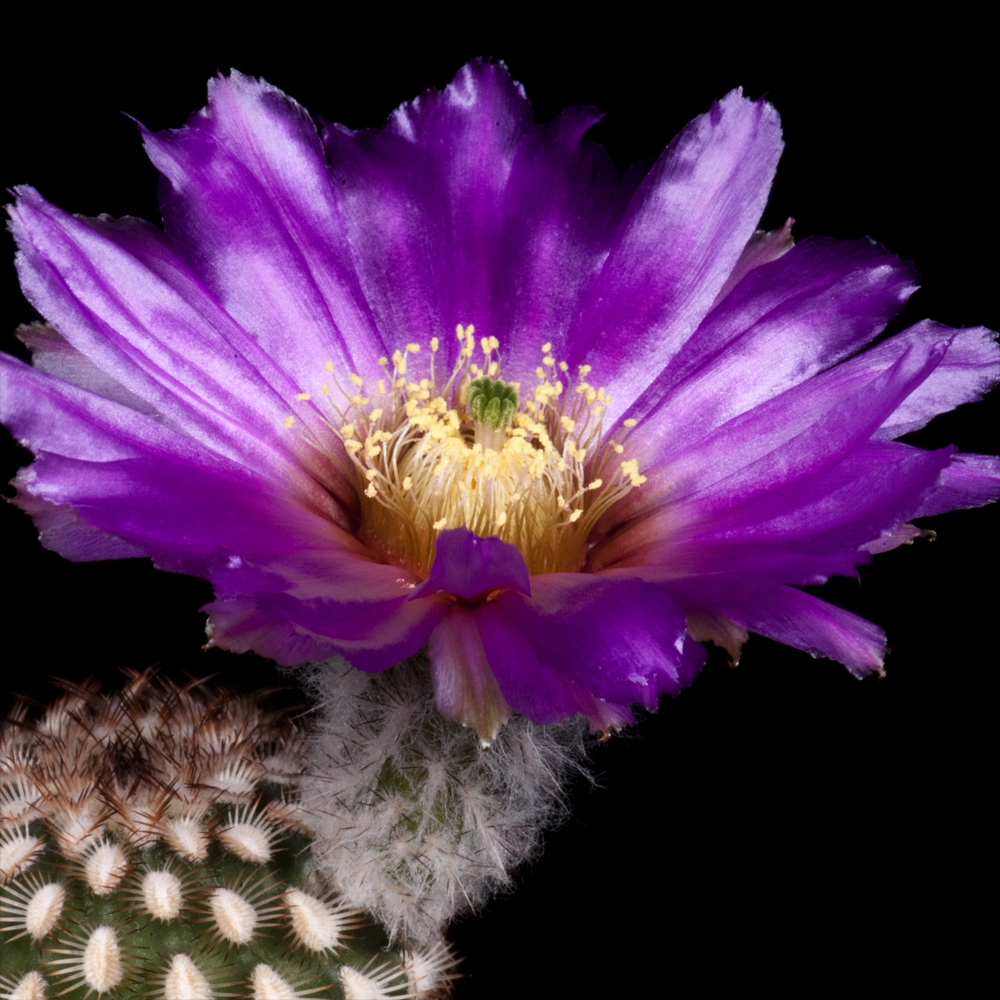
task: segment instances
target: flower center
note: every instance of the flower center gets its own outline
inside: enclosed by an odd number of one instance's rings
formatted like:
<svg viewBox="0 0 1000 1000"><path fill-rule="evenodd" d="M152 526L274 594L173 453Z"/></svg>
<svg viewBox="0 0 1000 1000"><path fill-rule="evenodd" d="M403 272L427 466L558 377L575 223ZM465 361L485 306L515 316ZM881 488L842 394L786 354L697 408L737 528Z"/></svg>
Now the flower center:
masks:
<svg viewBox="0 0 1000 1000"><path fill-rule="evenodd" d="M330 400L338 418L330 424L344 444L358 475L363 540L389 561L426 576L434 560L436 536L444 529L463 527L481 536L495 536L518 547L531 574L579 570L585 558L587 538L606 509L643 481L636 460L621 460L624 437L636 422L628 419L620 439L601 444L603 415L611 397L585 381L591 366L580 366L575 384L569 385L568 365L553 358L550 344L544 344L532 397L524 400L520 383L501 381L497 338L481 338L482 363L477 363L473 325L455 329L462 345L456 365L444 385L438 385L434 364L440 341L432 337L426 377L408 379L408 365L421 348L413 342L380 363L384 373L370 395L358 374L348 374L353 392L338 382L331 361L325 365L346 405L337 407L329 383L319 387ZM300 393L296 400L309 400L309 393Z"/></svg>

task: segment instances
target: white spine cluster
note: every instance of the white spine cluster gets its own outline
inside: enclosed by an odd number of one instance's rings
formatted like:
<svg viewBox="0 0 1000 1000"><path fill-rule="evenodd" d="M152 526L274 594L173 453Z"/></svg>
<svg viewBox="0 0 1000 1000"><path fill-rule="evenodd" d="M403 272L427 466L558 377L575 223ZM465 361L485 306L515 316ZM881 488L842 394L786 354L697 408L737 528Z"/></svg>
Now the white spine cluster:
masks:
<svg viewBox="0 0 1000 1000"><path fill-rule="evenodd" d="M584 773L585 723L578 719L555 726L537 726L517 715L508 721L488 750L482 751L475 731L440 716L435 709L427 660L419 657L383 673L369 674L354 670L340 657L298 668L318 707L306 773L299 784L303 805L313 817L314 857L351 904L371 911L391 934L424 943L435 941L446 924L463 910L474 909L510 881L511 869L539 850L542 832L565 817L564 785L576 773Z"/></svg>

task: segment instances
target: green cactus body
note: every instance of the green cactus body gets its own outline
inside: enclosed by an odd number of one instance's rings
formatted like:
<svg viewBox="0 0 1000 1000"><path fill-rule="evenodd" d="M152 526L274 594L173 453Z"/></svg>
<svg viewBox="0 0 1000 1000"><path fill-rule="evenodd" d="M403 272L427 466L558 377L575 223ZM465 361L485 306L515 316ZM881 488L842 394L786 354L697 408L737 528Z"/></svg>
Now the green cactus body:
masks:
<svg viewBox="0 0 1000 1000"><path fill-rule="evenodd" d="M166 1000L198 1000L211 997L341 997L350 1000L446 995L455 960L445 945L437 945L421 953L389 948L385 933L335 897L312 860L310 830L293 787L302 770L304 742L288 714L268 711L260 697L154 682L150 674L132 674L124 691L106 697L91 687L74 687L35 721L21 707L0 732L0 997L157 997Z"/></svg>

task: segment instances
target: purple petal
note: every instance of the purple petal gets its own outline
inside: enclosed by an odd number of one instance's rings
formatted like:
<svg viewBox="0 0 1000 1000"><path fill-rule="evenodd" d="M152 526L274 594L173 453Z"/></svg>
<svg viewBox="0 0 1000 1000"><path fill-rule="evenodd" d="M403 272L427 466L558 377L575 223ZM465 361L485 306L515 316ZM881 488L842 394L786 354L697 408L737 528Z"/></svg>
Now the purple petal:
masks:
<svg viewBox="0 0 1000 1000"><path fill-rule="evenodd" d="M943 470L936 488L928 494L912 516L923 517L958 509L978 506L995 501L1000 497L1000 458L991 455L961 454L955 454L950 465Z"/></svg>
<svg viewBox="0 0 1000 1000"><path fill-rule="evenodd" d="M73 346L57 331L46 323L37 323L21 327L14 332L32 353L32 365L37 369L143 413L155 414L155 409L118 382Z"/></svg>
<svg viewBox="0 0 1000 1000"><path fill-rule="evenodd" d="M441 336L447 365L454 361L452 332L456 324L448 259L443 185L427 152L384 130L353 132L338 125L325 126L322 139L330 164L329 171L338 224L357 279L377 325L395 347L436 334Z"/></svg>
<svg viewBox="0 0 1000 1000"><path fill-rule="evenodd" d="M755 268L779 258L789 251L794 244L792 233L793 219L789 218L780 229L771 231L757 230L752 234L733 269L713 303L713 310L736 287L747 273Z"/></svg>
<svg viewBox="0 0 1000 1000"><path fill-rule="evenodd" d="M631 195L630 185L620 182L611 160L602 146L581 140L585 132L602 117L592 108L573 108L563 112L555 122L529 130L520 142L504 194L501 256L496 297L504 376L517 380L530 380L541 357L540 346L549 341L557 359L568 356L567 335L581 296L600 271Z"/></svg>
<svg viewBox="0 0 1000 1000"><path fill-rule="evenodd" d="M305 580L311 591L322 585L323 593L318 596L301 596L297 593L268 590L252 594L259 609L276 621L289 622L299 632L306 633L347 658L356 669L379 672L420 651L447 610L447 602L434 598L411 602L407 600L410 582L396 567L343 559L333 569L340 572L326 583L315 575ZM258 648L258 652L278 658L277 652Z"/></svg>
<svg viewBox="0 0 1000 1000"><path fill-rule="evenodd" d="M504 698L512 708L538 724L554 723L573 715L582 714L589 719L593 730L607 731L635 722L626 705L608 703L596 697L558 668L559 664L535 649L523 627L524 616L523 609L516 606L500 606L499 602L491 602L475 609L476 622L487 658Z"/></svg>
<svg viewBox="0 0 1000 1000"><path fill-rule="evenodd" d="M264 552L277 553L338 546L365 551L352 536L332 522L337 513L330 497L319 493L323 506L314 508L278 482L261 478L243 466L204 449L160 421L28 367L6 356L0 357L0 417L38 458L19 478L19 485L39 500L75 507L86 526L115 536L151 555L160 567L205 576L211 555L222 545L237 553Z"/></svg>
<svg viewBox="0 0 1000 1000"><path fill-rule="evenodd" d="M599 277L591 287L580 318L571 333L569 363L595 365L595 376L614 396L614 414L627 410L698 327L736 265L761 216L782 146L778 116L770 105L745 99L735 90L714 105L710 112L695 119L673 141L638 188Z"/></svg>
<svg viewBox="0 0 1000 1000"><path fill-rule="evenodd" d="M501 725L513 712L502 696L485 654L474 610L454 605L431 635L428 647L436 706L441 715L475 728L484 744L492 742Z"/></svg>
<svg viewBox="0 0 1000 1000"><path fill-rule="evenodd" d="M430 596L440 591L471 600L491 590L510 588L525 594L531 594L527 567L518 548L495 537L481 537L464 528L457 528L440 532L437 538L435 558L428 579L409 595L411 600Z"/></svg>
<svg viewBox="0 0 1000 1000"><path fill-rule="evenodd" d="M534 655L526 661L504 646L495 633L484 645L505 697L518 711L537 682L533 676L538 663L550 664L553 671L606 702L623 705L637 702L654 710L660 693L675 693L691 682L701 666L704 651L687 640L685 618L664 587L634 579L613 579L587 574L564 573L533 576L531 598L508 591L484 607L483 617L494 615L509 628L521 628Z"/></svg>
<svg viewBox="0 0 1000 1000"><path fill-rule="evenodd" d="M52 550L73 561L92 561L141 557L147 555L145 551L116 537L89 527L73 507L52 503L34 495L26 488L20 488L14 502L32 518L39 533L39 540L45 548ZM30 474L22 474L14 483L19 486L30 481Z"/></svg>
<svg viewBox="0 0 1000 1000"><path fill-rule="evenodd" d="M301 630L287 619L275 618L273 614L262 610L252 595L233 599L217 600L201 608L209 616L206 628L209 639L207 645L220 647L237 653L256 652L285 665L293 665L326 658L336 651L329 640Z"/></svg>
<svg viewBox="0 0 1000 1000"><path fill-rule="evenodd" d="M912 544L913 540L928 533L911 524L901 524L892 529L883 532L878 538L866 543L861 547L872 555L879 554L889 551L903 544Z"/></svg>
<svg viewBox="0 0 1000 1000"><path fill-rule="evenodd" d="M842 663L858 678L874 672L881 674L886 650L884 632L875 625L851 613L827 603L811 595L788 586L772 586L752 588L719 596L718 605L728 617L749 630L810 653L813 657L826 657Z"/></svg>
<svg viewBox="0 0 1000 1000"><path fill-rule="evenodd" d="M1000 348L994 332L982 327L957 330L925 319L893 338L893 342L922 341L947 344L942 361L920 386L916 388L886 420L874 436L886 440L899 437L920 428L935 416L948 411L961 404L978 400L1000 381ZM884 349L880 347L869 353L875 354Z"/></svg>
<svg viewBox="0 0 1000 1000"><path fill-rule="evenodd" d="M600 116L591 109L571 109L550 125L527 128L529 117L520 92L500 68L478 65L472 69L472 88L477 98L466 106L453 106L448 95L429 94L396 115L416 114L416 121L392 131L352 131L336 125L326 127L323 140L330 160L334 194L361 284L381 329L443 333L444 361L454 363L456 347L450 334L457 322L473 322L479 334L499 337L505 377L517 380L529 378L538 364L541 344L548 339L559 356L565 353L565 336L581 293L599 271L627 203L629 185L621 183L606 152L597 144L580 142L583 134ZM467 166L456 166L428 136L438 129L495 133L497 118L489 119L498 104L512 129L500 155L510 157L508 146L518 140L512 163L486 177L470 177ZM476 254L489 265L471 276L467 249L455 254L455 233L464 241L485 221L493 228L476 237ZM496 202L484 216L480 199L466 192L453 200L454 187L476 184ZM477 303L468 296L478 286ZM453 215L468 210L474 218Z"/></svg>
<svg viewBox="0 0 1000 1000"><path fill-rule="evenodd" d="M712 607L702 607L688 603L682 604L687 620L687 628L689 636L698 643L710 641L730 654L731 665L738 665L741 657L742 648L748 639L748 630L737 625Z"/></svg>
<svg viewBox="0 0 1000 1000"><path fill-rule="evenodd" d="M17 263L26 295L66 340L106 374L105 391L115 382L144 402L143 411L153 411L204 447L270 477L278 478L324 504L318 480L346 502L342 476L333 461L323 461L323 449L286 430L284 421L293 406L297 386L213 303L154 228L136 220L80 220L61 212L30 189L19 189L19 201L12 211L12 228L21 250ZM336 438L315 420L330 450L339 449Z"/></svg>
<svg viewBox="0 0 1000 1000"><path fill-rule="evenodd" d="M375 372L378 357L387 352L356 280L338 220L322 146L314 124L300 106L277 89L234 71L231 76L209 82L209 107L191 117L187 127L173 132L144 133L148 155L164 177L162 208L167 233L226 310L281 364L304 390L322 380L321 365L332 359L340 372Z"/></svg>
<svg viewBox="0 0 1000 1000"><path fill-rule="evenodd" d="M721 509L832 468L867 441L889 413L934 369L943 354L942 345L912 344L872 359L865 354L803 383L733 419L703 439L692 443L679 455L665 459L661 465L643 470L650 480L628 498L645 509L667 503L679 522L708 519Z"/></svg>
<svg viewBox="0 0 1000 1000"><path fill-rule="evenodd" d="M457 323L473 323L479 335L496 334L505 353L511 345L511 328L496 311L508 307L506 288L496 291L509 272L501 206L519 141L531 123L530 107L503 65L476 62L464 67L443 93L432 91L396 110L385 129L354 131L339 125L326 125L323 135L338 218L353 267L379 327L402 342L437 335L442 338L443 362L450 368L459 352L453 333Z"/></svg>
<svg viewBox="0 0 1000 1000"><path fill-rule="evenodd" d="M696 336L686 343L658 378L654 391L662 397L630 438L630 451L643 467L690 442L806 380L860 349L880 331L913 291L915 276L911 268L869 240L843 241L815 238L802 241L778 260L752 270L702 324ZM647 393L634 409L647 408L652 395Z"/></svg>
<svg viewBox="0 0 1000 1000"><path fill-rule="evenodd" d="M814 585L834 574L855 575L855 568L868 562L871 550L866 544L912 517L952 460L952 449L930 453L895 443L871 442L853 451L834 467L716 509L704 518L685 523L683 510L676 511L668 505L655 514L625 529L596 551L592 559L595 568L617 567L648 579L678 581L717 574L745 573L748 587L755 579Z"/></svg>
<svg viewBox="0 0 1000 1000"><path fill-rule="evenodd" d="M480 335L497 335L503 345L509 342L507 330L492 329L494 276L504 265L501 250L501 204L519 142L532 123L531 109L521 85L512 80L505 66L477 60L465 65L442 93L431 91L397 109L388 121L389 132L413 144L430 158L443 189L442 214L445 259L434 263L447 269L452 285L450 302L441 304L454 317L448 325L449 335L456 323L474 323Z"/></svg>

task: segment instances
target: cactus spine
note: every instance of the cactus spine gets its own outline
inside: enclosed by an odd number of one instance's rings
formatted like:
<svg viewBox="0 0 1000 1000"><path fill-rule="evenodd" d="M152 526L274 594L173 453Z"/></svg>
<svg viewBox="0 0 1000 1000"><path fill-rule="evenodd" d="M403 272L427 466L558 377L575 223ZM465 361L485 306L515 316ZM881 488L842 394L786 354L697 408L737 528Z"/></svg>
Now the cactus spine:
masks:
<svg viewBox="0 0 1000 1000"><path fill-rule="evenodd" d="M421 951L388 948L387 936L337 897L312 858L310 821L296 790L306 759L306 737L287 711L270 710L263 695L214 689L199 680L180 687L146 673L129 673L124 689L108 696L92 685L64 684L64 695L39 715L20 703L0 729L0 997L153 997L176 1000L216 997L342 997L346 1000L445 996L455 962L448 948L437 940Z"/></svg>

